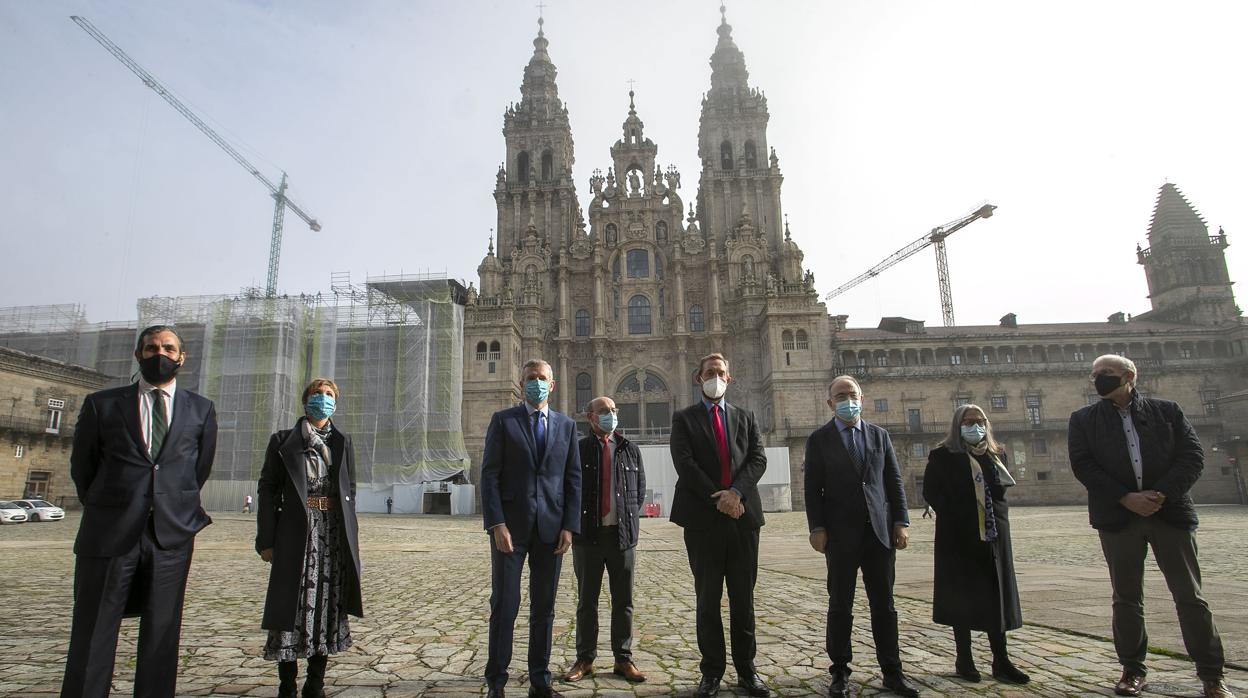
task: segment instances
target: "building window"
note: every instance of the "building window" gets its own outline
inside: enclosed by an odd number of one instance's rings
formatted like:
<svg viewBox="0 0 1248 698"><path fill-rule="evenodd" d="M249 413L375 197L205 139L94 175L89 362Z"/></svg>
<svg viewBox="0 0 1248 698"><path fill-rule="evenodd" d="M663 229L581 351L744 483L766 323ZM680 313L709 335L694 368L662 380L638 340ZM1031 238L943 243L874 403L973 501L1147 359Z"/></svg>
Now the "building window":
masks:
<svg viewBox="0 0 1248 698"><path fill-rule="evenodd" d="M809 345L808 336L805 330L798 329L795 334L796 348L799 350L809 350Z"/></svg>
<svg viewBox="0 0 1248 698"><path fill-rule="evenodd" d="M958 353L952 353L949 358L950 358L950 365L958 365L962 364L962 355Z"/></svg>
<svg viewBox="0 0 1248 698"><path fill-rule="evenodd" d="M488 374L496 374L496 365L497 365L495 361L488 361Z"/></svg>
<svg viewBox="0 0 1248 698"><path fill-rule="evenodd" d="M493 361L497 361L501 359L501 344L496 340L490 343L488 358Z"/></svg>
<svg viewBox="0 0 1248 698"><path fill-rule="evenodd" d="M795 347L793 333L789 330L783 330L781 340L783 350L793 350Z"/></svg>
<svg viewBox="0 0 1248 698"><path fill-rule="evenodd" d="M1046 481L1050 479L1050 473L1047 471L1036 471L1036 479L1039 481Z"/></svg>
<svg viewBox="0 0 1248 698"><path fill-rule="evenodd" d="M1180 354L1180 358L1189 359L1193 357L1193 353L1191 349L1187 347L1183 347L1179 349Z"/></svg>
<svg viewBox="0 0 1248 698"><path fill-rule="evenodd" d="M968 395L960 395L954 397L954 409L960 408L965 405L971 404L971 397Z"/></svg>
<svg viewBox="0 0 1248 698"><path fill-rule="evenodd" d="M476 348L476 358L478 361L482 361L486 360L487 356L487 344L483 341L477 343Z"/></svg>
<svg viewBox="0 0 1248 698"><path fill-rule="evenodd" d="M63 399L48 399L48 407L51 409L63 410L66 404Z"/></svg>
<svg viewBox="0 0 1248 698"><path fill-rule="evenodd" d="M1029 425L1033 427L1038 427L1042 425L1042 420L1041 397L1038 395L1027 395L1025 398L1025 404L1026 420Z"/></svg>
<svg viewBox="0 0 1248 698"><path fill-rule="evenodd" d="M883 413L888 411L888 399L875 399L874 404L874 408L877 413Z"/></svg>
<svg viewBox="0 0 1248 698"><path fill-rule="evenodd" d="M691 332L700 332L704 331L704 320L702 306L695 304L690 307L689 316L689 328Z"/></svg>
<svg viewBox="0 0 1248 698"><path fill-rule="evenodd" d="M47 497L49 493L49 487L51 479L51 472L45 471L29 471L25 487L24 498L33 499L43 499Z"/></svg>
<svg viewBox="0 0 1248 698"><path fill-rule="evenodd" d="M541 160L541 177L543 181L551 181L553 178L553 155L552 151L548 149L543 152Z"/></svg>
<svg viewBox="0 0 1248 698"><path fill-rule="evenodd" d="M626 261L628 278L649 278L649 256L647 251L642 249L628 251Z"/></svg>
<svg viewBox="0 0 1248 698"><path fill-rule="evenodd" d="M744 145L744 155L746 168L751 169L757 169L757 161L756 146L752 140L747 140Z"/></svg>
<svg viewBox="0 0 1248 698"><path fill-rule="evenodd" d="M576 376L575 382L576 392L576 412L587 412L589 403L592 399L592 381L591 376L587 373L582 372Z"/></svg>
<svg viewBox="0 0 1248 698"><path fill-rule="evenodd" d="M19 444L15 446L15 458L19 459L24 456L24 445Z"/></svg>
<svg viewBox="0 0 1248 698"><path fill-rule="evenodd" d="M910 447L910 456L917 458L921 458L927 455L927 449L925 444L921 442L913 442Z"/></svg>
<svg viewBox="0 0 1248 698"><path fill-rule="evenodd" d="M1014 363L1014 358L1013 354L1007 351L1000 354L1002 362L1010 364Z"/></svg>
<svg viewBox="0 0 1248 698"><path fill-rule="evenodd" d="M888 359L886 355L880 355L875 358L875 362L878 367L888 367Z"/></svg>
<svg viewBox="0 0 1248 698"><path fill-rule="evenodd" d="M46 433L55 434L59 434L62 416L62 410L58 409L49 409L48 420L46 429Z"/></svg>
<svg viewBox="0 0 1248 698"><path fill-rule="evenodd" d="M1047 455L1048 452L1047 447L1047 441L1042 438L1038 438L1033 441L1032 446L1032 452L1034 456Z"/></svg>
<svg viewBox="0 0 1248 698"><path fill-rule="evenodd" d="M585 309L578 309L575 315L575 335L581 337L590 335L590 313Z"/></svg>
<svg viewBox="0 0 1248 698"><path fill-rule="evenodd" d="M1085 356L1084 352L1080 351L1073 351L1072 358L1074 361L1081 362L1085 360Z"/></svg>
<svg viewBox="0 0 1248 698"><path fill-rule="evenodd" d="M721 170L729 170L733 169L733 156L731 143L727 140L724 140L721 144L720 148L721 164Z"/></svg>
<svg viewBox="0 0 1248 698"><path fill-rule="evenodd" d="M1200 395L1201 401L1203 405L1205 415L1210 416L1218 414L1218 407L1216 401L1219 396L1219 390L1201 390Z"/></svg>
<svg viewBox="0 0 1248 698"><path fill-rule="evenodd" d="M922 427L921 410L917 408L912 408L907 410L907 419L909 431L913 433L922 433L923 429Z"/></svg>
<svg viewBox="0 0 1248 698"><path fill-rule="evenodd" d="M990 359L990 355L987 353L981 353L981 364L987 364L991 363Z"/></svg>
<svg viewBox="0 0 1248 698"><path fill-rule="evenodd" d="M522 151L517 157L517 166L519 183L527 184L529 180L530 160L530 154L526 151Z"/></svg>
<svg viewBox="0 0 1248 698"><path fill-rule="evenodd" d="M628 305L628 334L648 334L652 332L650 300L641 294L630 298Z"/></svg>
<svg viewBox="0 0 1248 698"><path fill-rule="evenodd" d="M990 397L990 406L993 411L1005 411L1007 408L1007 396L1003 395L995 395Z"/></svg>

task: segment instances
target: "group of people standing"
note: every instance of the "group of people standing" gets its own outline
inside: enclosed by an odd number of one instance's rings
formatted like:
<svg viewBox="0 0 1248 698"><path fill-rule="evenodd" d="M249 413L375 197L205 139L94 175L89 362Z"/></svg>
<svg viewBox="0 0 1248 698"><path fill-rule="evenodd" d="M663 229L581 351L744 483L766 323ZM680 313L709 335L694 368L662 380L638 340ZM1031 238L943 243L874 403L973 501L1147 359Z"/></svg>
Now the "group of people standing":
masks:
<svg viewBox="0 0 1248 698"><path fill-rule="evenodd" d="M195 534L211 522L198 500L214 458L217 426L212 402L175 385L185 354L175 328L155 325L142 331L135 353L141 373L136 383L85 398L71 454L71 473L85 510L77 538L73 622L62 696L106 696L110 689L119 624L125 614L141 617L134 695L174 696L183 600ZM556 381L548 362L533 359L522 368L523 404L494 413L486 433L480 488L492 565L486 682L489 697L505 696L524 565L529 566L528 696L560 696L549 668L556 594L563 556L571 550L578 591L575 662L560 678L575 683L596 672L599 600L605 570L611 596L610 641L614 674L631 683L647 680L633 660L633 581L646 481L640 450L618 430L618 408L608 395L593 399L587 412L590 435L579 436L574 420L549 408ZM1221 641L1201 591L1194 533L1197 518L1187 491L1200 475L1204 457L1195 434L1176 403L1139 396L1135 364L1120 356L1102 356L1093 363L1093 381L1104 400L1072 414L1069 435L1072 471L1088 487L1091 522L1100 534L1114 592L1113 635L1123 674L1113 689L1121 696L1139 695L1146 683L1142 582L1144 557L1150 545L1174 596L1187 649L1209 698L1228 698ZM339 391L333 380L316 379L302 391L303 417L270 438L259 482L255 550L271 567L261 627L268 631L262 656L276 663L281 697L298 696L298 661L305 661L304 698L322 697L328 657L352 646L349 617L363 615L352 439L332 423ZM768 464L754 414L725 400L732 378L727 357L711 353L698 363L699 401L673 414L670 450L678 478L669 518L682 529L694 586L700 677L695 696L717 696L729 662L720 604L727 587L731 657L738 687L753 697L771 695L756 667L754 596L763 512L757 485ZM826 638L833 698L850 695L854 594L861 569L871 616L871 631L884 688L900 696L920 695L902 668L893 595L896 551L907 548L909 519L900 469L887 430L861 419L862 389L854 377L840 376L828 388L828 403L836 416L806 441L804 474L810 546L826 558L828 599ZM992 676L1003 683L1026 684L1030 678L1009 660L1005 634L1022 623L1012 557L1006 491L1014 482L984 409L965 404L956 409L944 441L930 452L922 493L936 514L934 621L953 628L956 675L972 683L983 680L972 656L971 631L986 632L993 655Z"/></svg>

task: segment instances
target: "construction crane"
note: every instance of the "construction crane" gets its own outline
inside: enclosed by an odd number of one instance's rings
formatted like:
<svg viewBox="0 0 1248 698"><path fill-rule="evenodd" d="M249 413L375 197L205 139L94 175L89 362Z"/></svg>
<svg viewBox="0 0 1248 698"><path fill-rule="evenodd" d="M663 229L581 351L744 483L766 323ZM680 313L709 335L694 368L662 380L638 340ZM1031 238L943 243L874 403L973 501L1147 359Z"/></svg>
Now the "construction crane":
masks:
<svg viewBox="0 0 1248 698"><path fill-rule="evenodd" d="M955 322L945 242L948 237L958 230L981 218L987 218L992 216L996 206L985 204L966 216L934 228L922 237L894 253L867 271L828 293L824 300L829 300L876 276L885 270L914 255L931 245L936 246L936 257L944 326L953 326Z"/></svg>
<svg viewBox="0 0 1248 698"><path fill-rule="evenodd" d="M266 283L266 297L275 297L283 230L285 209L289 209L303 220L314 231L321 231L321 225L287 196L287 175L283 171L280 183L276 185L248 160L141 66L137 63L86 19L79 16L71 16L71 19L142 80L145 85L153 90L204 134L265 186L276 203L272 223L272 232Z"/></svg>

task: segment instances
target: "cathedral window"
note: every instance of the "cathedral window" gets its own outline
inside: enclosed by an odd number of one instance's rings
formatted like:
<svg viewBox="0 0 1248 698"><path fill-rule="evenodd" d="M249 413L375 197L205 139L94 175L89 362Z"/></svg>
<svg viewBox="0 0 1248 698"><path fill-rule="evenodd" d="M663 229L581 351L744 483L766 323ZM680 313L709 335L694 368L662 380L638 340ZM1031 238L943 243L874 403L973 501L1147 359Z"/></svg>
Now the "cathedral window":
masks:
<svg viewBox="0 0 1248 698"><path fill-rule="evenodd" d="M641 392L641 386L635 374L630 374L620 382L617 389L616 393L637 393Z"/></svg>
<svg viewBox="0 0 1248 698"><path fill-rule="evenodd" d="M542 181L550 181L554 179L553 166L553 153L549 148L542 153L541 160L541 177Z"/></svg>
<svg viewBox="0 0 1248 698"><path fill-rule="evenodd" d="M582 337L590 335L590 313L585 309L577 309L575 316L575 336Z"/></svg>
<svg viewBox="0 0 1248 698"><path fill-rule="evenodd" d="M800 329L796 331L795 336L796 349L801 350L806 350L809 348L808 335L804 330Z"/></svg>
<svg viewBox="0 0 1248 698"><path fill-rule="evenodd" d="M700 332L704 331L704 319L702 306L695 304L690 307L689 314L689 330L692 332Z"/></svg>
<svg viewBox="0 0 1248 698"><path fill-rule="evenodd" d="M521 151L517 157L517 167L518 181L526 185L529 181L530 159L530 154L526 151Z"/></svg>
<svg viewBox="0 0 1248 698"><path fill-rule="evenodd" d="M650 334L652 330L651 315L651 305L649 299L643 295L638 295L631 298L628 305L628 334Z"/></svg>
<svg viewBox="0 0 1248 698"><path fill-rule="evenodd" d="M732 145L728 140L724 140L721 144L720 148L721 164L721 169L725 170L729 170L733 169L733 160Z"/></svg>
<svg viewBox="0 0 1248 698"><path fill-rule="evenodd" d="M591 377L588 373L582 372L577 375L575 380L576 396L576 412L586 412L588 408L588 404L592 399L592 381Z"/></svg>
<svg viewBox="0 0 1248 698"><path fill-rule="evenodd" d="M486 360L487 356L487 344L483 341L477 343L476 348L476 358L478 361L482 361Z"/></svg>
<svg viewBox="0 0 1248 698"><path fill-rule="evenodd" d="M789 330L784 330L781 337L782 349L785 350L794 350L794 334Z"/></svg>
<svg viewBox="0 0 1248 698"><path fill-rule="evenodd" d="M751 140L747 140L744 145L744 155L746 168L751 169L757 168L757 157L755 143Z"/></svg>
<svg viewBox="0 0 1248 698"><path fill-rule="evenodd" d="M644 386L644 391L648 393L663 393L668 392L668 388L664 381L658 376L647 374Z"/></svg>
<svg viewBox="0 0 1248 698"><path fill-rule="evenodd" d="M665 221L660 221L656 223L655 231L656 241L660 243L665 243L668 239L668 227Z"/></svg>
<svg viewBox="0 0 1248 698"><path fill-rule="evenodd" d="M490 343L488 359L496 361L501 359L501 344L496 340Z"/></svg>
<svg viewBox="0 0 1248 698"><path fill-rule="evenodd" d="M649 258L648 251L643 249L627 251L627 274L628 278L649 278Z"/></svg>

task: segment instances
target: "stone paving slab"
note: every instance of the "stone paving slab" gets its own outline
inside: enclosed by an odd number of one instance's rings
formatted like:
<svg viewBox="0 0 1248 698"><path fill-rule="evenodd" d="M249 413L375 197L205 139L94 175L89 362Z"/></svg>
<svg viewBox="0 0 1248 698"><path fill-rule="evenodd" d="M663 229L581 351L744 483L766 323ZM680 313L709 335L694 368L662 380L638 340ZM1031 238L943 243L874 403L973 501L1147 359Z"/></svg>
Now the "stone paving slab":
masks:
<svg viewBox="0 0 1248 698"><path fill-rule="evenodd" d="M489 551L478 518L364 515L361 520L366 618L353 621L354 648L330 661L328 694L341 697L482 696L489 594ZM1018 537L1021 570L1036 570L1022 596L1025 618L1047 605L1084 618L1096 633L1030 624L1010 635L1015 661L1034 678L1028 687L1009 687L987 678L978 685L953 678L953 643L949 629L930 623L931 606L921 595L924 546L930 568L930 526L915 525L913 549L900 556L898 606L906 671L932 695L1037 696L1109 695L1118 671L1110 642L1086 635L1108 636L1108 592L1087 589L1098 581L1093 560L1066 543L1064 552L1081 574L1062 576L1042 566L1060 562L1047 547L1055 536ZM265 635L258 627L268 571L252 550L253 518L225 512L199 537L188 590L179 696L275 696L277 682L273 664L259 658ZM73 566L72 541L79 519L71 514L66 521L0 528L0 568L8 572L0 592L9 632L0 633L0 696L53 696L58 692L68 634ZM576 685L559 685L568 696L688 696L698 677L692 582L678 528L663 520L645 520L637 562L635 659L650 681L634 686L611 674L604 593L599 674ZM805 546L804 516L799 513L769 516L761 542L762 556L756 596L759 647L758 668L778 696L809 696L827 692L828 675L823 643L826 602L821 559ZM552 669L557 675L574 661L574 578L569 560L562 577L556 614ZM1182 658L1151 654L1150 695L1200 695L1191 663ZM862 696L883 695L873 657L865 597L860 591L855 622L855 680ZM124 696L132 690L137 622L123 623L114 693ZM1083 536L1094 538L1081 511L1034 510L1047 531L1063 531L1083 524ZM522 607L513 662L512 694L524 695L527 613ZM1247 565L1242 554L1206 567L1209 586L1235 583ZM1239 510L1201 516L1229 536L1244 529L1248 518ZM1214 606L1228 644L1245 642L1243 614L1223 614ZM1240 695L1248 695L1248 673L1234 669L1228 676ZM983 670L990 663L985 639L975 638ZM1017 509L1016 531L1028 518L1027 510ZM720 695L745 695L728 689Z"/></svg>

